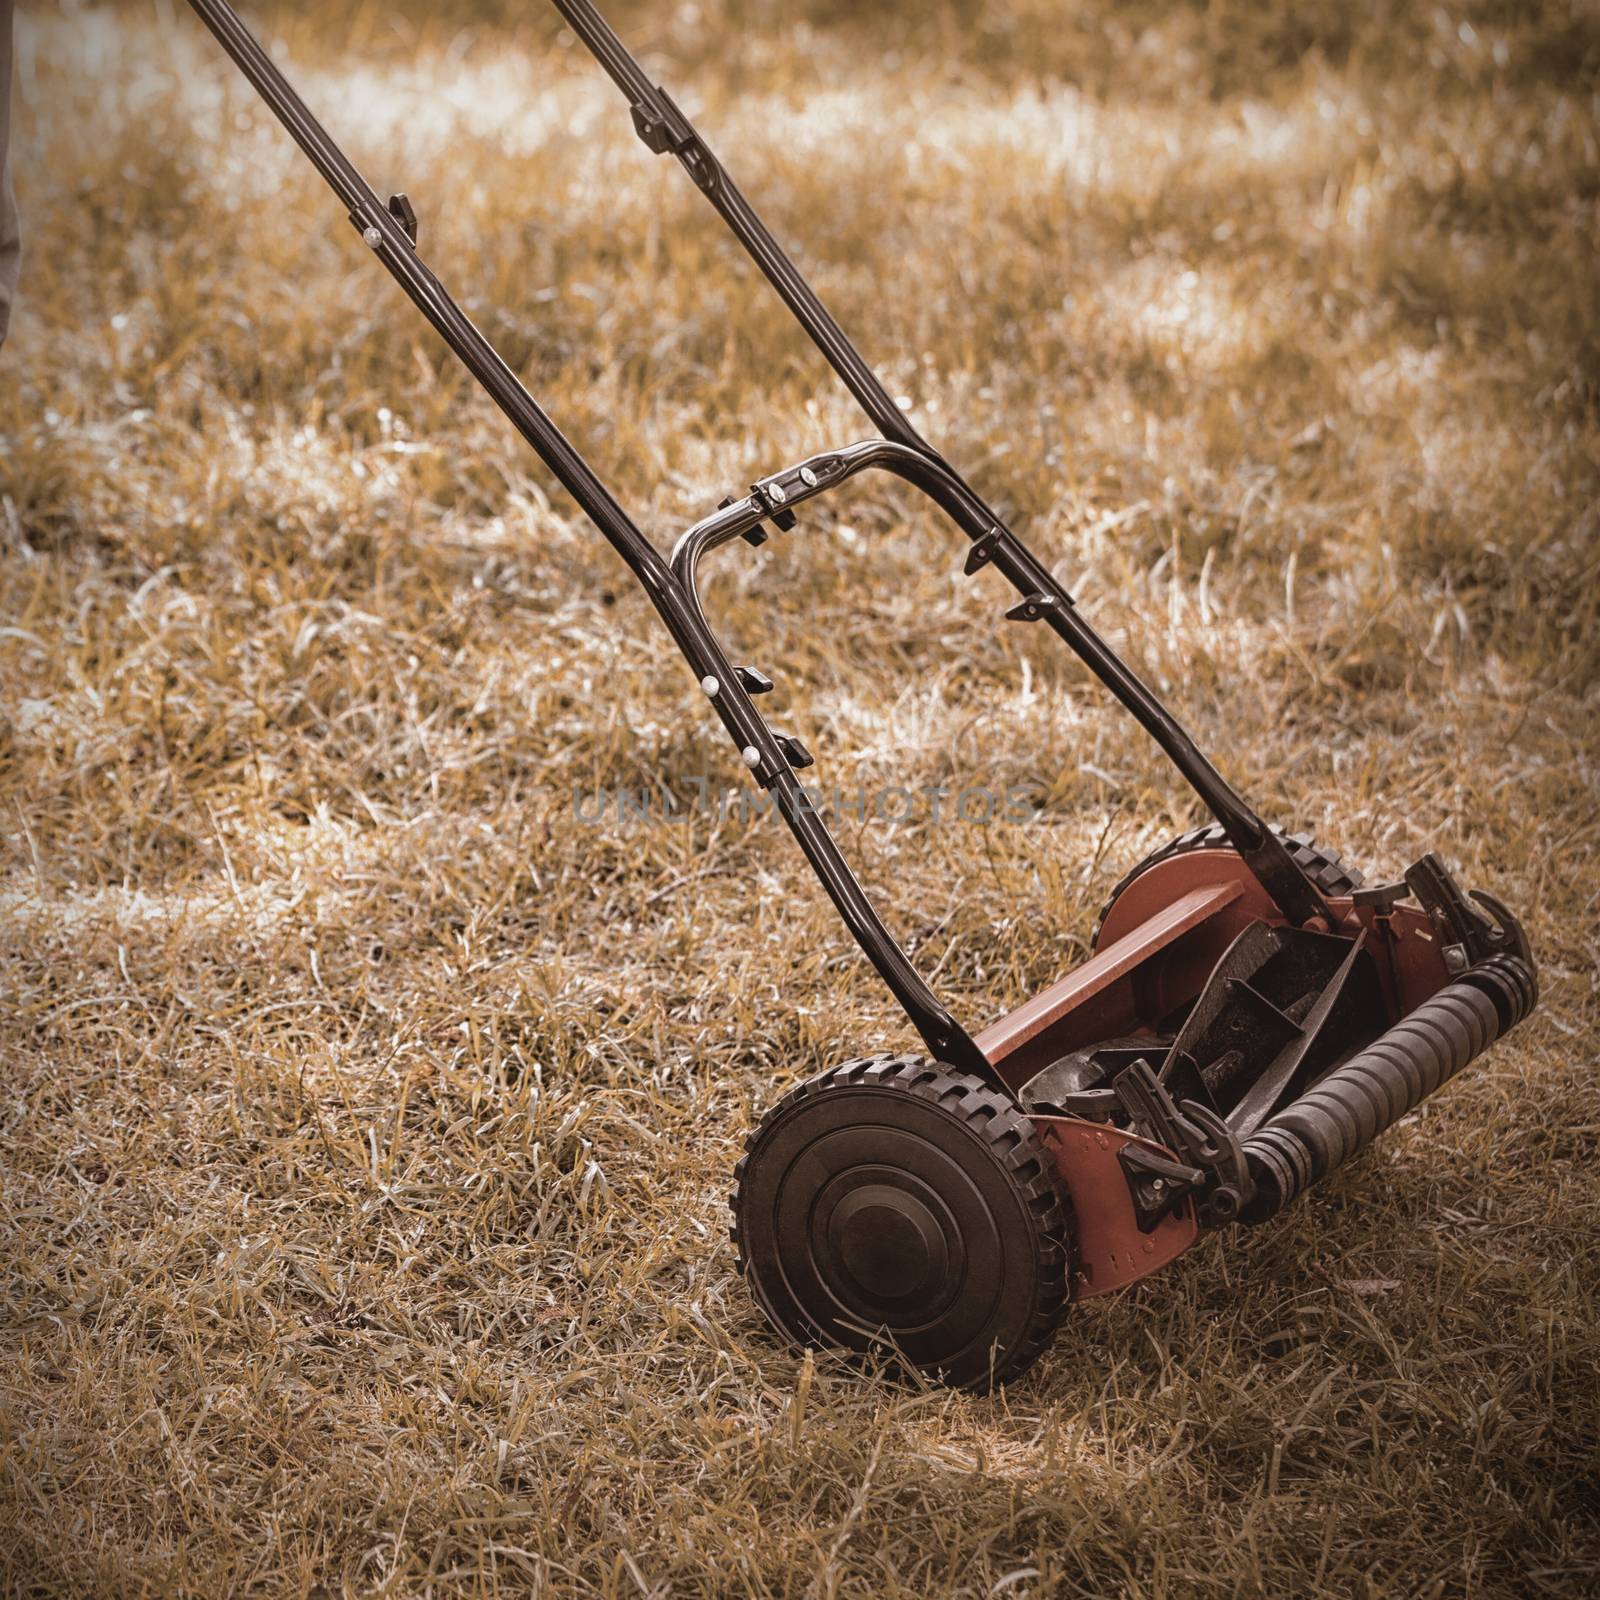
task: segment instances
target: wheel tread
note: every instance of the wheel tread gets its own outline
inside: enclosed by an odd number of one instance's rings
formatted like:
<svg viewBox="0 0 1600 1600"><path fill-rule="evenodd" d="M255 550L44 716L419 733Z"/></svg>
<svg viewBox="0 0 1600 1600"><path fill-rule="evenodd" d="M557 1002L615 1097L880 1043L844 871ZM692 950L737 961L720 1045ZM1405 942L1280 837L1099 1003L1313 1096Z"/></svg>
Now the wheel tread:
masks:
<svg viewBox="0 0 1600 1600"><path fill-rule="evenodd" d="M961 1120L987 1144L998 1165L1012 1177L1024 1212L1032 1218L1038 1268L1032 1312L1027 1330L1009 1349L1001 1352L976 1389L1006 1383L1029 1368L1048 1346L1070 1303L1071 1262L1075 1259L1076 1227L1070 1200L1053 1176L1053 1167L1028 1116L1003 1093L977 1079L917 1054L885 1054L850 1060L800 1082L779 1099L750 1132L735 1170L735 1186L729 1201L735 1220L732 1232L738 1270L745 1276L750 1270L738 1224L740 1194L748 1166L768 1128L800 1104L828 1093L866 1086L895 1089L934 1104Z"/></svg>
<svg viewBox="0 0 1600 1600"><path fill-rule="evenodd" d="M1363 885L1365 878L1359 870L1347 864L1336 854L1319 846L1309 833L1290 833L1273 823L1272 830L1287 846L1292 857L1325 896L1336 897L1348 895ZM1124 892L1149 869L1174 857L1202 850L1232 848L1220 823L1211 822L1176 837L1149 854L1118 881L1097 916L1090 942L1091 949L1097 949L1101 932L1113 906Z"/></svg>

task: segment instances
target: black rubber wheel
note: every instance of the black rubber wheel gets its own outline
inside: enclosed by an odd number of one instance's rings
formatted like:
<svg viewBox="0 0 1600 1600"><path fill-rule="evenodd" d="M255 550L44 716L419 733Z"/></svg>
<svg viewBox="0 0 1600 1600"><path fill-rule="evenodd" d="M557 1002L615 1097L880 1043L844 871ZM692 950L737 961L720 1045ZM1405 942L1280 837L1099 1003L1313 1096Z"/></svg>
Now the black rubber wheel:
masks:
<svg viewBox="0 0 1600 1600"><path fill-rule="evenodd" d="M802 1083L767 1113L749 1138L731 1201L740 1268L771 1324L796 1343L864 1352L876 1348L953 1386L983 1390L1014 1378L1042 1353L1067 1309L1074 1253L1070 1207L1030 1120L1007 1098L978 1079L913 1055L889 1055L850 1062Z"/></svg>
<svg viewBox="0 0 1600 1600"><path fill-rule="evenodd" d="M1345 864L1339 856L1318 846L1308 834L1289 834L1281 827L1272 824L1272 831L1283 839L1293 857L1324 895L1332 897L1349 895L1366 881L1360 871ZM1091 950L1098 947L1101 930L1115 902L1134 881L1150 868L1175 856L1202 850L1232 848L1221 824L1211 823L1192 830L1168 842L1142 860L1117 883L1098 915L1091 938Z"/></svg>

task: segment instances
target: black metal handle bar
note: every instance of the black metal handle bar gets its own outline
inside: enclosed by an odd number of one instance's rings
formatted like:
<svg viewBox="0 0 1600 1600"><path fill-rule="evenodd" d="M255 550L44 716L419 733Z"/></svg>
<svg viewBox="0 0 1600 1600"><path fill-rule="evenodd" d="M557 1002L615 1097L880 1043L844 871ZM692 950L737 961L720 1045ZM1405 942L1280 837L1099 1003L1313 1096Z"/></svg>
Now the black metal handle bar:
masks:
<svg viewBox="0 0 1600 1600"><path fill-rule="evenodd" d="M937 1059L1003 1085L968 1033L939 1002L886 927L790 769L787 754L741 684L733 666L670 567L417 254L412 237L329 136L225 0L189 0L193 8L342 201L365 242L635 573L708 695L717 714L756 780L768 789L848 928Z"/></svg>
<svg viewBox="0 0 1600 1600"><path fill-rule="evenodd" d="M722 508L680 536L671 557L674 572L700 608L696 573L701 556L763 523L777 504L787 509L836 488L860 472L876 468L895 474L930 497L964 530L971 525L975 497L966 482L940 455L880 438L825 452L759 482L750 496ZM968 573L992 562L1025 598L1009 615L1021 621L1045 620L1126 704L1134 698L1154 708L1147 729L1178 767L1210 774L1220 787L1219 802L1234 794L1181 727L1164 713L1142 683L1078 613L1064 587L1004 527L997 524L970 546ZM1319 892L1312 903L1297 898L1304 877L1281 843L1246 807L1229 832L1236 845L1241 835L1254 841L1242 854L1281 908L1291 901L1303 907L1303 921L1327 912ZM1276 870L1278 856L1288 860L1294 875L1281 877ZM1222 821L1224 805L1212 806Z"/></svg>
<svg viewBox="0 0 1600 1600"><path fill-rule="evenodd" d="M190 0L191 5L342 201L365 242L637 575L756 780L769 792L848 927L933 1053L947 1063L999 1081L971 1037L935 997L883 923L789 767L789 752L768 726L705 620L697 600L416 253L414 221L397 197L392 211L362 178L224 0ZM974 541L967 570L992 562L1025 597L1010 615L1021 620L1046 620L1112 689L1201 794L1286 916L1305 922L1324 912L1322 899L1260 819L1221 778L1161 705L1080 617L1063 589L950 465L916 433L671 101L649 81L586 0L554 0L632 101L635 126L651 148L677 153L869 414L893 437L813 459L790 474L793 496L800 499L843 479L871 464L895 472L934 498ZM788 493L781 475L757 486L765 514ZM754 497L729 513L734 518L757 509Z"/></svg>
<svg viewBox="0 0 1600 1600"><path fill-rule="evenodd" d="M1212 812L1261 884L1292 923L1330 922L1323 896L1272 831L1215 768L1163 704L1077 613L1068 594L960 474L916 431L751 206L702 137L663 88L654 85L590 0L551 0L628 100L636 130L651 151L674 154L875 424L891 440L934 464L920 482L902 460L891 467L937 498L963 530L1034 603L1013 614L1021 620L1044 620L1073 649L1150 735Z"/></svg>

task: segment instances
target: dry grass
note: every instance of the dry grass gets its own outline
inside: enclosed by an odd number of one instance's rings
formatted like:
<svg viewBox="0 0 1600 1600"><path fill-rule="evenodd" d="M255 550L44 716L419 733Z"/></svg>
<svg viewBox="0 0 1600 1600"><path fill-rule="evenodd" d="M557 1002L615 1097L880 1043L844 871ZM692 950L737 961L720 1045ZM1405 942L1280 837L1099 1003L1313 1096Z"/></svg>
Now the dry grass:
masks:
<svg viewBox="0 0 1600 1600"><path fill-rule="evenodd" d="M1581 1594L1600 1583L1600 1090L1596 1090L1600 401L1600 34L1590 5L987 4L618 6L616 20L687 103L921 421L1005 508L1263 807L1386 872L1433 844L1525 912L1546 972L1546 1006L1528 1028L1278 1225L1205 1247L1135 1292L1078 1308L1049 1360L996 1400L907 1391L819 1360L808 1398L734 1276L723 1224L729 1167L752 1116L801 1073L908 1037L777 826L706 819L580 825L573 790L740 785L722 735L624 571L414 316L200 28L174 3L23 9L21 36L25 307L0 362L3 1147L0 1163L0 1571L9 1594L1160 1595ZM661 541L756 473L867 431L672 165L645 156L609 86L537 6L343 3L270 13L305 90L375 181L417 199L425 253ZM1031 630L994 630L1002 585L961 580L955 538L876 481L719 573L713 607L835 781L1034 782L1049 798L1039 826L843 827L895 925L975 1027L1075 960L1105 886L1196 809L1073 662Z"/></svg>

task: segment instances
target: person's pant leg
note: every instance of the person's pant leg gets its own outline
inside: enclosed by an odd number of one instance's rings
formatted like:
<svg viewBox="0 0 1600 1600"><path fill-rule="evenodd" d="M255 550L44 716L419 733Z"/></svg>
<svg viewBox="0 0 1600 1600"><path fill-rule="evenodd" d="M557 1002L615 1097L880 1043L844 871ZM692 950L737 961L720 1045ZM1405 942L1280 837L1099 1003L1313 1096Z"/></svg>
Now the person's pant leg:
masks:
<svg viewBox="0 0 1600 1600"><path fill-rule="evenodd" d="M10 164L10 104L13 69L13 24L14 0L0 0L0 344L5 340L15 296L20 262L20 231Z"/></svg>

